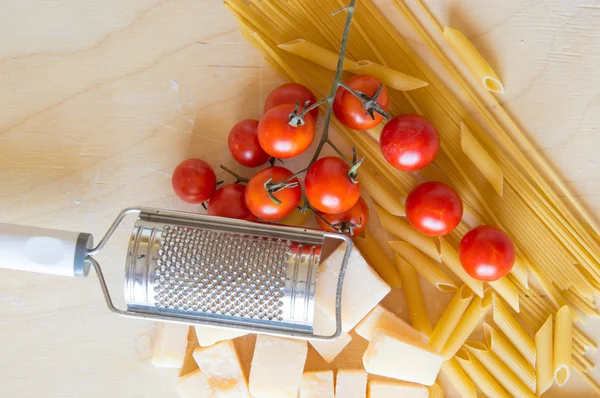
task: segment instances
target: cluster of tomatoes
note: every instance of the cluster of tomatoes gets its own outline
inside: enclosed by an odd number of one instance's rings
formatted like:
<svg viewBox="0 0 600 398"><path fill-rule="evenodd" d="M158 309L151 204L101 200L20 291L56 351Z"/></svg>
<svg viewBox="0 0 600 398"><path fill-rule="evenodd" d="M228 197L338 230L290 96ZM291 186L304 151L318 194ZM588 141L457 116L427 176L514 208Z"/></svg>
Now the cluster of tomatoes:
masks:
<svg viewBox="0 0 600 398"><path fill-rule="evenodd" d="M229 134L228 144L232 157L241 165L254 168L271 161L271 166L258 172L248 180L238 176L238 182L217 188L216 176L210 165L199 159L189 159L178 165L173 174L173 188L179 197L190 203L201 203L208 201L208 214L250 220L279 221L298 207L302 196L300 183L296 175L285 167L273 166L273 159L288 159L298 156L307 150L315 138L318 111L314 94L307 88L295 82L275 88L266 99L263 115L260 120L244 120L234 125ZM356 171L360 163L337 157L323 157L310 165L306 170L304 185L308 206L314 213L321 229L345 233L352 236L361 233L367 225L369 214L368 206L360 196L360 186ZM395 168L407 172L418 171L433 162L439 150L440 140L436 127L424 116L404 114L394 117L383 127L380 139L380 149L385 159ZM463 213L462 199L453 188L441 182L426 182L416 187L408 196L405 203L407 221L416 229L429 236L443 236L453 231L461 221ZM377 78L365 75L356 75L344 82L335 95L332 108L334 115L343 125L356 130L368 130L378 125L388 113L389 93ZM515 247L505 231L489 226L480 226L468 232L460 242L459 253L462 265L469 274L479 280L490 281L498 279L510 271L515 260Z"/></svg>

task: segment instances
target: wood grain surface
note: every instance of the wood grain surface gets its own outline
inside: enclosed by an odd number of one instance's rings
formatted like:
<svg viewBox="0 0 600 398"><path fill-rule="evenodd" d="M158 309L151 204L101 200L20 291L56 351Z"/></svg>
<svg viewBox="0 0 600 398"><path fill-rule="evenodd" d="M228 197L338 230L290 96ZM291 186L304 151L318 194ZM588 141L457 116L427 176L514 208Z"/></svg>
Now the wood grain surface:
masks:
<svg viewBox="0 0 600 398"><path fill-rule="evenodd" d="M202 208L184 204L171 191L170 174L178 162L189 157L202 157L215 167L221 162L249 175L228 157L226 139L231 125L244 118L259 118L266 93L281 82L253 48L242 38L232 16L217 0L95 0L74 2L65 0L0 1L0 221L90 232L99 239L119 210L133 204L198 211ZM441 24L457 28L467 35L491 63L507 88L500 100L533 138L538 148L595 214L600 215L600 167L597 155L600 144L600 2L592 0L554 1L520 0L424 0ZM115 317L105 307L96 278L70 279L2 270L0 274L0 356L3 366L0 375L1 397L176 397L174 383L178 372L154 368L149 364L153 324ZM123 263L131 222L122 226L99 258L118 303L122 298ZM334 366L357 367L365 341L355 336L349 350L335 361ZM589 391L575 375L567 390L552 390L547 396L588 395ZM448 298L432 294L428 304L433 322L437 320ZM236 342L247 363L251 355L252 337ZM329 366L311 350L307 368L321 369ZM403 317L401 291L385 301ZM600 320L590 320L586 329L600 341Z"/></svg>

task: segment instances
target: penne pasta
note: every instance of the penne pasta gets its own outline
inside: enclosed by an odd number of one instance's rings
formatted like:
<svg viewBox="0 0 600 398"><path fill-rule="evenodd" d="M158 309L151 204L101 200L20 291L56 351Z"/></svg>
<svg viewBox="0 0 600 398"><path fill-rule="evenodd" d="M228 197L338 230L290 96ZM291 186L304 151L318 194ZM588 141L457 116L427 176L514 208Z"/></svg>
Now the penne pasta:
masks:
<svg viewBox="0 0 600 398"><path fill-rule="evenodd" d="M483 298L477 297L473 300L449 337L441 352L442 356L446 359L452 358L470 336L485 315L492 303L492 295L488 292Z"/></svg>
<svg viewBox="0 0 600 398"><path fill-rule="evenodd" d="M528 268L527 261L522 257L517 254L517 257L509 275L510 275L520 283L525 289L529 288Z"/></svg>
<svg viewBox="0 0 600 398"><path fill-rule="evenodd" d="M429 391L429 398L444 398L444 391L437 382L430 386L427 387Z"/></svg>
<svg viewBox="0 0 600 398"><path fill-rule="evenodd" d="M431 335L432 329L431 324L425 304L418 276L412 265L396 254L395 255L395 260L403 282L403 290L406 297L410 320L413 327L421 332L428 337Z"/></svg>
<svg viewBox="0 0 600 398"><path fill-rule="evenodd" d="M568 381L571 372L572 354L572 326L573 321L571 311L568 306L562 306L556 314L555 322L554 341L554 350L553 371L554 379L559 386L563 386Z"/></svg>
<svg viewBox="0 0 600 398"><path fill-rule="evenodd" d="M375 205L374 207L378 213L379 219L384 229L399 238L411 244L421 251L437 261L441 259L434 241L431 237L421 234L400 218L392 215L379 206Z"/></svg>
<svg viewBox="0 0 600 398"><path fill-rule="evenodd" d="M535 363L535 344L529 335L514 318L506 307L502 304L501 300L494 296L493 303L493 320L498 327L508 338L532 367Z"/></svg>
<svg viewBox="0 0 600 398"><path fill-rule="evenodd" d="M441 352L448 339L468 307L474 295L467 285L463 285L456 293L445 310L432 332L429 343L432 347Z"/></svg>
<svg viewBox="0 0 600 398"><path fill-rule="evenodd" d="M457 290L457 286L455 282L446 275L433 260L406 242L396 241L390 241L390 245L397 255L399 255L412 265L419 275L432 285L442 292L452 292Z"/></svg>
<svg viewBox="0 0 600 398"><path fill-rule="evenodd" d="M464 344L465 346L486 369L492 374L511 396L523 398L535 397L535 395L527 386L523 381L519 379L513 371L495 354L484 344L478 341L469 341Z"/></svg>
<svg viewBox="0 0 600 398"><path fill-rule="evenodd" d="M318 65L332 71L336 71L338 60L338 54L317 45L309 41L302 39L298 39L277 45L278 48L313 62ZM355 62L347 58L344 61L344 70L358 65Z"/></svg>
<svg viewBox="0 0 600 398"><path fill-rule="evenodd" d="M479 361L464 348L461 348L457 353L455 357L460 365L471 379L484 394L489 397L500 398L510 398L511 396L502 386L479 362Z"/></svg>
<svg viewBox="0 0 600 398"><path fill-rule="evenodd" d="M523 357L508 340L504 335L494 329L491 325L484 323L483 326L485 339L486 343L493 353L497 355L528 387L531 391L536 392L536 380L534 367L526 361Z"/></svg>
<svg viewBox="0 0 600 398"><path fill-rule="evenodd" d="M508 303L515 312L520 312L519 301L519 296L517 287L508 278L504 277L489 283L493 290Z"/></svg>
<svg viewBox="0 0 600 398"><path fill-rule="evenodd" d="M501 82L491 67L471 42L461 32L445 26L443 33L446 40L455 51L474 76L479 80L487 90L497 93L504 93L504 88Z"/></svg>
<svg viewBox="0 0 600 398"><path fill-rule="evenodd" d="M427 86L427 82L376 63L369 61L364 60L360 61L357 61L355 66L345 69L354 74L364 74L373 76L380 80L385 86L393 88L400 91L407 91L416 89Z"/></svg>
<svg viewBox="0 0 600 398"><path fill-rule="evenodd" d="M461 149L466 155L486 178L499 196L503 196L503 191L504 175L502 169L498 163L483 146L477 139L464 123L460 122L460 129Z"/></svg>
<svg viewBox="0 0 600 398"><path fill-rule="evenodd" d="M476 398L477 394L475 386L471 378L466 373L455 358L451 358L442 364L440 371L443 376L447 379L457 393L460 398Z"/></svg>
<svg viewBox="0 0 600 398"><path fill-rule="evenodd" d="M402 280L399 271L393 263L383 251L377 240L373 238L369 231L365 230L362 236L358 235L353 238L353 243L356 245L367 261L371 266L388 285L393 288L398 288L402 287Z"/></svg>
<svg viewBox="0 0 600 398"><path fill-rule="evenodd" d="M536 357L536 378L537 394L541 395L551 387L554 381L553 370L553 327L552 316L549 316L543 326L539 329L535 335Z"/></svg>
<svg viewBox="0 0 600 398"><path fill-rule="evenodd" d="M483 283L470 276L464 269L460 262L457 250L456 251L444 237L440 237L441 257L443 263L458 277L473 290L476 295L483 297Z"/></svg>
<svg viewBox="0 0 600 398"><path fill-rule="evenodd" d="M397 194L393 192L376 176L363 165L359 170L358 174L362 189L363 188L368 192L370 197L380 206L392 215L399 216L405 216L404 202L399 198Z"/></svg>

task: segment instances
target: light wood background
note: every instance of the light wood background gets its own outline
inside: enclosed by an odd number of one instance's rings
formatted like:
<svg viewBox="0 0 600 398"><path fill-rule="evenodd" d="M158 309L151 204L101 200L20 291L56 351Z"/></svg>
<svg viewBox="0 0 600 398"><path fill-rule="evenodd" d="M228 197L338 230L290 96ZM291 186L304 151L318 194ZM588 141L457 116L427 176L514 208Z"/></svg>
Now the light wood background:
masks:
<svg viewBox="0 0 600 398"><path fill-rule="evenodd" d="M92 232L98 240L120 209L134 204L199 211L177 199L170 188L170 174L176 164L187 157L202 157L216 167L221 161L231 165L225 141L230 127L239 119L260 117L264 96L281 81L263 62L262 58L241 36L234 21L218 0L95 0L74 2L65 0L0 1L0 221ZM496 69L507 89L501 101L533 137L540 151L560 170L565 179L596 214L600 214L600 169L597 157L600 133L600 2L591 0L553 1L495 0L425 0L426 4L442 24L457 28L469 36ZM118 318L106 311L95 276L81 281L2 270L0 274L0 395L4 397L175 397L174 382L177 373L152 368L149 362L153 324ZM98 256L118 300L122 296L121 289L125 248L129 231L127 225L120 229L108 248ZM587 328L600 338L600 322L590 322ZM439 316L440 304L436 300L429 303L434 317ZM575 379L570 393L582 392ZM557 397L567 392L555 391Z"/></svg>

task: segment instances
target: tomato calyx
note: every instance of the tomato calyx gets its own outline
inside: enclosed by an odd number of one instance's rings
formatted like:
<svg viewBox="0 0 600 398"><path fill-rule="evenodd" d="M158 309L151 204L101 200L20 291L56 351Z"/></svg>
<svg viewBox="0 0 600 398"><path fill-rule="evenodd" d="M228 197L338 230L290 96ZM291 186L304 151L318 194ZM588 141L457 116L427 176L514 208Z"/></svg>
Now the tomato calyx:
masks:
<svg viewBox="0 0 600 398"><path fill-rule="evenodd" d="M383 85L384 84L380 83L378 88L374 95L370 97L366 94L358 90L354 90L348 86L344 82L340 82L339 85L356 97L362 102L362 105L366 112L371 118L373 120L375 120L375 113L376 113L388 121L391 118L383 108L377 102L380 95L383 89Z"/></svg>
<svg viewBox="0 0 600 398"><path fill-rule="evenodd" d="M359 224L355 224L355 223L349 221L345 221L333 224L329 224L331 228L332 228L341 234L346 234L350 236L354 236L354 228L360 228L362 225L362 219L361 217Z"/></svg>
<svg viewBox="0 0 600 398"><path fill-rule="evenodd" d="M305 102L303 107L304 111L300 111L300 106L299 101L296 101L296 106L294 110L289 115L289 120L288 124L294 127L299 127L305 125L304 117L309 109L310 100Z"/></svg>

